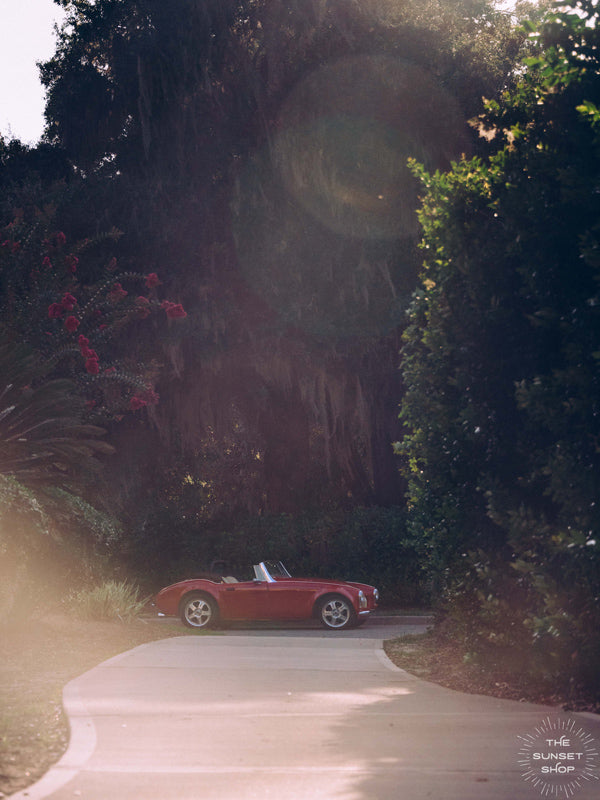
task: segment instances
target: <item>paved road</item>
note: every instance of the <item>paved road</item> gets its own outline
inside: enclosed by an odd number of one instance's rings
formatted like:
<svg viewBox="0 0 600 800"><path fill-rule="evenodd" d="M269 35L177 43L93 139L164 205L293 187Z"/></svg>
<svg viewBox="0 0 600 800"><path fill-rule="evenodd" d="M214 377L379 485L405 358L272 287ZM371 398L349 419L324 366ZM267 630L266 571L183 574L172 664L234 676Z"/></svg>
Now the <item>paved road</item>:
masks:
<svg viewBox="0 0 600 800"><path fill-rule="evenodd" d="M316 629L285 635L280 631L232 631L216 636L184 636L145 644L100 665L66 685L64 702L72 727L71 745L62 760L38 784L12 797L22 800L74 800L250 800L257 797L291 800L534 800L543 794L525 782L518 761L519 739L547 721L574 719L595 742L600 742L600 720L582 715L557 715L553 709L457 693L415 678L393 666L383 652L381 638L367 636L386 625L367 625L358 636L321 635ZM595 776L574 794L580 800L598 800L600 783Z"/></svg>
<svg viewBox="0 0 600 800"><path fill-rule="evenodd" d="M238 636L259 636L327 638L360 638L384 640L410 634L424 633L433 623L433 616L406 616L378 614L370 617L364 624L356 628L333 632L325 629L318 621L312 620L282 623L276 622L231 623L226 627L219 630L219 635ZM157 624L169 623L173 624L175 618L155 617L153 621ZM187 631L182 626L182 633Z"/></svg>

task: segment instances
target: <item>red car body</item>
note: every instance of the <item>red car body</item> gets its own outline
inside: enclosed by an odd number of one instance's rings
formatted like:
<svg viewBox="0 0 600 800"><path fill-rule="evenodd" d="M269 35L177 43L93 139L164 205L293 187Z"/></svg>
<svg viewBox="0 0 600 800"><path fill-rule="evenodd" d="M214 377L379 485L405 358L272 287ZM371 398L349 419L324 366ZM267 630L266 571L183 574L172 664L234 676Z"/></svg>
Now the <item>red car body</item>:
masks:
<svg viewBox="0 0 600 800"><path fill-rule="evenodd" d="M366 584L334 580L299 578L292 578L280 562L262 562L253 567L255 577L251 580L240 580L232 575L225 575L219 578L200 578L181 581L162 589L155 598L155 605L162 614L180 617L184 624L194 628L208 628L222 621L302 620L317 619L328 629L339 630L361 624L377 606L379 594L376 588Z"/></svg>

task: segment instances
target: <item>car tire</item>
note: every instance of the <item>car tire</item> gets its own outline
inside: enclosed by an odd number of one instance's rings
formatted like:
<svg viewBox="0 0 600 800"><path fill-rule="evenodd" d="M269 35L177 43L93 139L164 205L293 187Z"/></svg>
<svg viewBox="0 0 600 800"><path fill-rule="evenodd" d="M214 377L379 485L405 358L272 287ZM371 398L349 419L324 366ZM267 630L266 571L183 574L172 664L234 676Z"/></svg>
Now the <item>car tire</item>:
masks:
<svg viewBox="0 0 600 800"><path fill-rule="evenodd" d="M218 621L219 615L219 609L215 600L207 594L196 592L188 595L184 597L180 604L179 612L181 620L183 624L194 629L207 629L215 626Z"/></svg>
<svg viewBox="0 0 600 800"><path fill-rule="evenodd" d="M341 630L351 628L356 626L357 620L356 613L350 601L345 597L341 595L331 595L321 600L318 607L318 617L322 625L326 628L332 630Z"/></svg>

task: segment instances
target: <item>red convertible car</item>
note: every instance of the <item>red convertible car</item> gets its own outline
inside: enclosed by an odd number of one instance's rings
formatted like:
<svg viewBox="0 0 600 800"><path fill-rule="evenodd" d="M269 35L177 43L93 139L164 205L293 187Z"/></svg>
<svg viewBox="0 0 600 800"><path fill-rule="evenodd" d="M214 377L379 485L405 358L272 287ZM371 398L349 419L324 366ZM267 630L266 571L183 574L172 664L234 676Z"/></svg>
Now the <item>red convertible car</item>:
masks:
<svg viewBox="0 0 600 800"><path fill-rule="evenodd" d="M361 624L377 606L379 596L377 588L361 583L292 577L281 562L266 561L253 566L254 577L246 579L232 575L184 580L162 589L155 598L155 605L162 614L169 616L179 616L185 625L198 629L212 627L220 621L299 620L318 619L327 629L340 630Z"/></svg>

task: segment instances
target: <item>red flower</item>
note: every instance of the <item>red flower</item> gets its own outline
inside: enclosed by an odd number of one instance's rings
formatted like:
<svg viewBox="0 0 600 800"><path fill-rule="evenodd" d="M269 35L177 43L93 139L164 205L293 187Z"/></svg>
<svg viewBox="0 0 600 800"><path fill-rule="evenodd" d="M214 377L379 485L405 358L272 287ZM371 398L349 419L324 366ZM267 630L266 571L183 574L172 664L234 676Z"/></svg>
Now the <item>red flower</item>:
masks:
<svg viewBox="0 0 600 800"><path fill-rule="evenodd" d="M51 319L56 319L62 317L64 311L64 307L58 303L54 303L49 306L48 311L48 317Z"/></svg>
<svg viewBox="0 0 600 800"><path fill-rule="evenodd" d="M65 263L70 272L75 273L77 269L79 262L79 258L71 254L65 258Z"/></svg>
<svg viewBox="0 0 600 800"><path fill-rule="evenodd" d="M85 368L88 373L95 375L99 373L99 363L97 358L88 358L85 363Z"/></svg>
<svg viewBox="0 0 600 800"><path fill-rule="evenodd" d="M176 304L170 301L166 300L162 302L161 307L165 310L167 317L171 319L178 318L183 318L187 316L187 314L183 308L182 304Z"/></svg>
<svg viewBox="0 0 600 800"><path fill-rule="evenodd" d="M107 374L112 374L116 372L116 368L114 366L110 366L112 367L109 367L104 370L104 374L109 375Z"/></svg>
<svg viewBox="0 0 600 800"><path fill-rule="evenodd" d="M166 314L168 318L185 318L187 315L181 304L175 304L166 310Z"/></svg>
<svg viewBox="0 0 600 800"><path fill-rule="evenodd" d="M144 402L149 405L154 405L158 403L159 399L159 395L150 387L136 397Z"/></svg>
<svg viewBox="0 0 600 800"><path fill-rule="evenodd" d="M78 336L78 343L80 347L80 351L83 358L87 359L98 360L98 356L95 350L89 348L89 339L83 335Z"/></svg>
<svg viewBox="0 0 600 800"><path fill-rule="evenodd" d="M154 405L158 403L159 399L159 395L153 390L151 389L146 392L146 397L148 404Z"/></svg>
<svg viewBox="0 0 600 800"><path fill-rule="evenodd" d="M71 311L77 303L76 299L72 294L66 293L63 297L61 304L66 311Z"/></svg>
<svg viewBox="0 0 600 800"><path fill-rule="evenodd" d="M124 290L121 284L117 281L109 293L109 299L113 302L118 302L128 294L126 290Z"/></svg>
<svg viewBox="0 0 600 800"><path fill-rule="evenodd" d="M156 273L149 273L145 278L145 284L148 289L151 289L156 287L162 283L159 279Z"/></svg>
<svg viewBox="0 0 600 800"><path fill-rule="evenodd" d="M88 400L86 403L86 407L88 410L92 410L96 405L97 404L95 400L91 399L93 400Z"/></svg>
<svg viewBox="0 0 600 800"><path fill-rule="evenodd" d="M47 269L51 269L52 267L52 263L49 257L45 256L43 260L43 267Z"/></svg>
<svg viewBox="0 0 600 800"><path fill-rule="evenodd" d="M61 231L59 231L54 234L54 242L53 242L56 247L59 247L63 246L66 242L66 238L65 234Z"/></svg>
<svg viewBox="0 0 600 800"><path fill-rule="evenodd" d="M79 320L74 316L70 316L65 319L65 327L70 333L74 333L76 331L80 324Z"/></svg>
<svg viewBox="0 0 600 800"><path fill-rule="evenodd" d="M130 408L133 410L138 410L146 406L147 402L139 396L133 396L130 401Z"/></svg>

